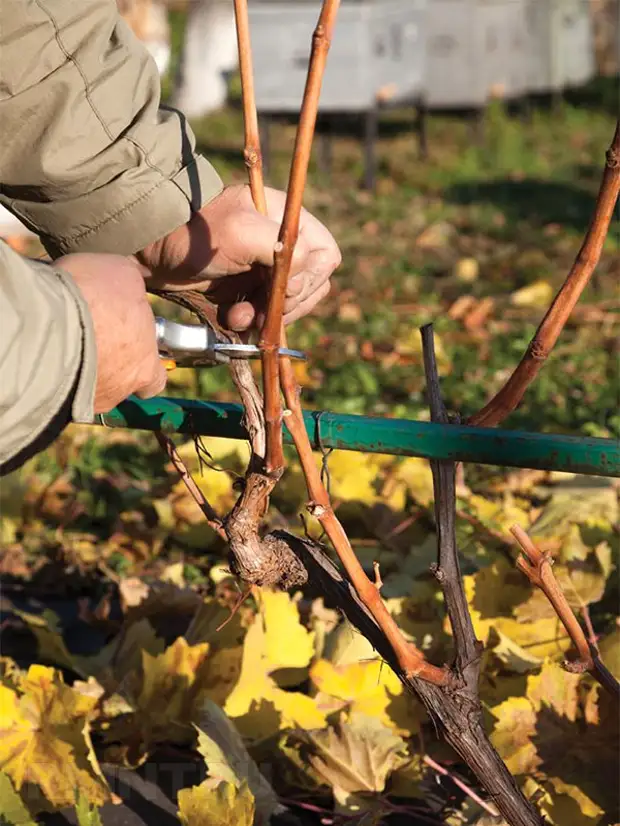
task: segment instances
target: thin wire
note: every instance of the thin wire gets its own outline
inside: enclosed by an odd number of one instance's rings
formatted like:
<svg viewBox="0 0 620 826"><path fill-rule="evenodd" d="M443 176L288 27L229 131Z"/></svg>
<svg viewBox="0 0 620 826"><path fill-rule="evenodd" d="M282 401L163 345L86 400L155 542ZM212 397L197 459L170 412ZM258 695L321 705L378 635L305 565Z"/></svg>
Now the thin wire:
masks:
<svg viewBox="0 0 620 826"><path fill-rule="evenodd" d="M316 432L315 434L316 442L322 455L321 464L320 478L330 500L331 500L331 477L328 462L329 457L335 448L326 449L322 441L320 430L320 420L326 411L320 411L315 419L315 424ZM326 535L326 530L322 525L322 531L318 539L320 543Z"/></svg>
<svg viewBox="0 0 620 826"><path fill-rule="evenodd" d="M335 448L326 449L322 441L320 430L320 419L325 413L325 411L320 411L315 419L316 425L316 441L322 456L321 475L321 481L325 488L327 493L331 497L331 478L328 463L328 459Z"/></svg>

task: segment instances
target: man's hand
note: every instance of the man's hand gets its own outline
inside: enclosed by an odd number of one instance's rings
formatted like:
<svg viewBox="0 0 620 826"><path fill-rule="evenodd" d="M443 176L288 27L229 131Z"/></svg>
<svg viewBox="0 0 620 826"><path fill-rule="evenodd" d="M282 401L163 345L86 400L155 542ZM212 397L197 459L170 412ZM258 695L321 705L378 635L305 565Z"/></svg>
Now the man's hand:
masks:
<svg viewBox="0 0 620 826"><path fill-rule="evenodd" d="M201 289L220 307L221 323L229 329L243 331L261 324L266 300L265 284L257 270L257 265L271 267L286 199L285 193L268 188L266 194L269 218L262 216L254 208L249 187L245 185L227 187L186 224L138 253L136 258L150 270L149 287L168 290ZM299 237L294 252L285 305L285 323L289 323L309 313L329 292L331 275L340 264L341 256L335 240L323 224L306 211L302 209Z"/></svg>
<svg viewBox="0 0 620 826"><path fill-rule="evenodd" d="M145 285L145 270L135 261L118 255L81 253L66 255L53 263L72 276L89 307L95 330L97 354L97 376L94 407L95 414L107 412L133 393L145 398L157 395L166 385L166 372L159 357L156 341L154 317L146 296Z"/></svg>

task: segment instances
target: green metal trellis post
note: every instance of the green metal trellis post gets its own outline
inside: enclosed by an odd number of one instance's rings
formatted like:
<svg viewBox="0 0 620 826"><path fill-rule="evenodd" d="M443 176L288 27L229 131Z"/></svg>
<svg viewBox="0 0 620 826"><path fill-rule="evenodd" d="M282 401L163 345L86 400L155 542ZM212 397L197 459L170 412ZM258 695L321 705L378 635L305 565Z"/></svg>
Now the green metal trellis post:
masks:
<svg viewBox="0 0 620 826"><path fill-rule="evenodd" d="M356 451L468 462L501 466L551 470L612 477L620 477L620 441L612 439L574 437L557 434L543 434L455 425L444 425L418 421L345 415L319 411L304 411L305 424L314 449L332 448ZM101 419L100 423L112 427L124 427L184 434L241 439L248 438L242 424L243 408L236 404L158 397L147 401L131 397Z"/></svg>

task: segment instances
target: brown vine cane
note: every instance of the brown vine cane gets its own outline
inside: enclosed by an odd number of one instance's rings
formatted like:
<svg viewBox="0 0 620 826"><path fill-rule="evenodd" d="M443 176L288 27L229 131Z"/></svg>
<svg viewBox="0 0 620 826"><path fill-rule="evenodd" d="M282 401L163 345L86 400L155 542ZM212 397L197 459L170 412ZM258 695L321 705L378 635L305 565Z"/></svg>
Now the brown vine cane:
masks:
<svg viewBox="0 0 620 826"><path fill-rule="evenodd" d="M311 445L304 425L300 402L300 390L289 358L279 358L279 382L274 345L287 346L282 323L282 311L290 258L296 238L315 124L322 77L339 4L338 0L325 0L314 35L308 75L297 134L280 240L286 246L276 251L274 279L262 341L267 346L263 360L263 371L267 444L266 470L269 475L278 474L282 441L280 386L283 390L287 406L285 424L292 436L306 480L309 496L308 511L318 519L336 551L359 596L390 641L404 673L421 676L438 684L446 684L450 679L449 670L431 665L413 644L407 642L380 597L380 576L376 567L376 579L374 583L367 577L344 531L331 506L330 498L315 464ZM252 73L250 42L246 0L235 0L239 48L246 143L244 157L249 160L250 185L255 205L259 212L266 213L266 207Z"/></svg>
<svg viewBox="0 0 620 826"><path fill-rule="evenodd" d="M587 285L600 259L620 190L620 121L618 119L610 147L606 153L606 162L591 222L572 267L564 283L551 304L519 364L505 384L483 408L468 419L467 424L488 427L500 424L519 404L528 388L542 368L556 343L583 291Z"/></svg>

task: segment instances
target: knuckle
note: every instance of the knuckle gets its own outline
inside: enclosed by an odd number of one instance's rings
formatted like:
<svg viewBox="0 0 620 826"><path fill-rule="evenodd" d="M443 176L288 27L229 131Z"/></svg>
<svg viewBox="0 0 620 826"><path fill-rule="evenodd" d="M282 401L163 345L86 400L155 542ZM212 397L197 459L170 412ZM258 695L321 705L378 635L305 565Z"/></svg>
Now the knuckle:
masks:
<svg viewBox="0 0 620 826"><path fill-rule="evenodd" d="M317 251L316 260L316 266L317 272L324 274L328 276L340 265L342 259L340 251L337 246L334 246Z"/></svg>

